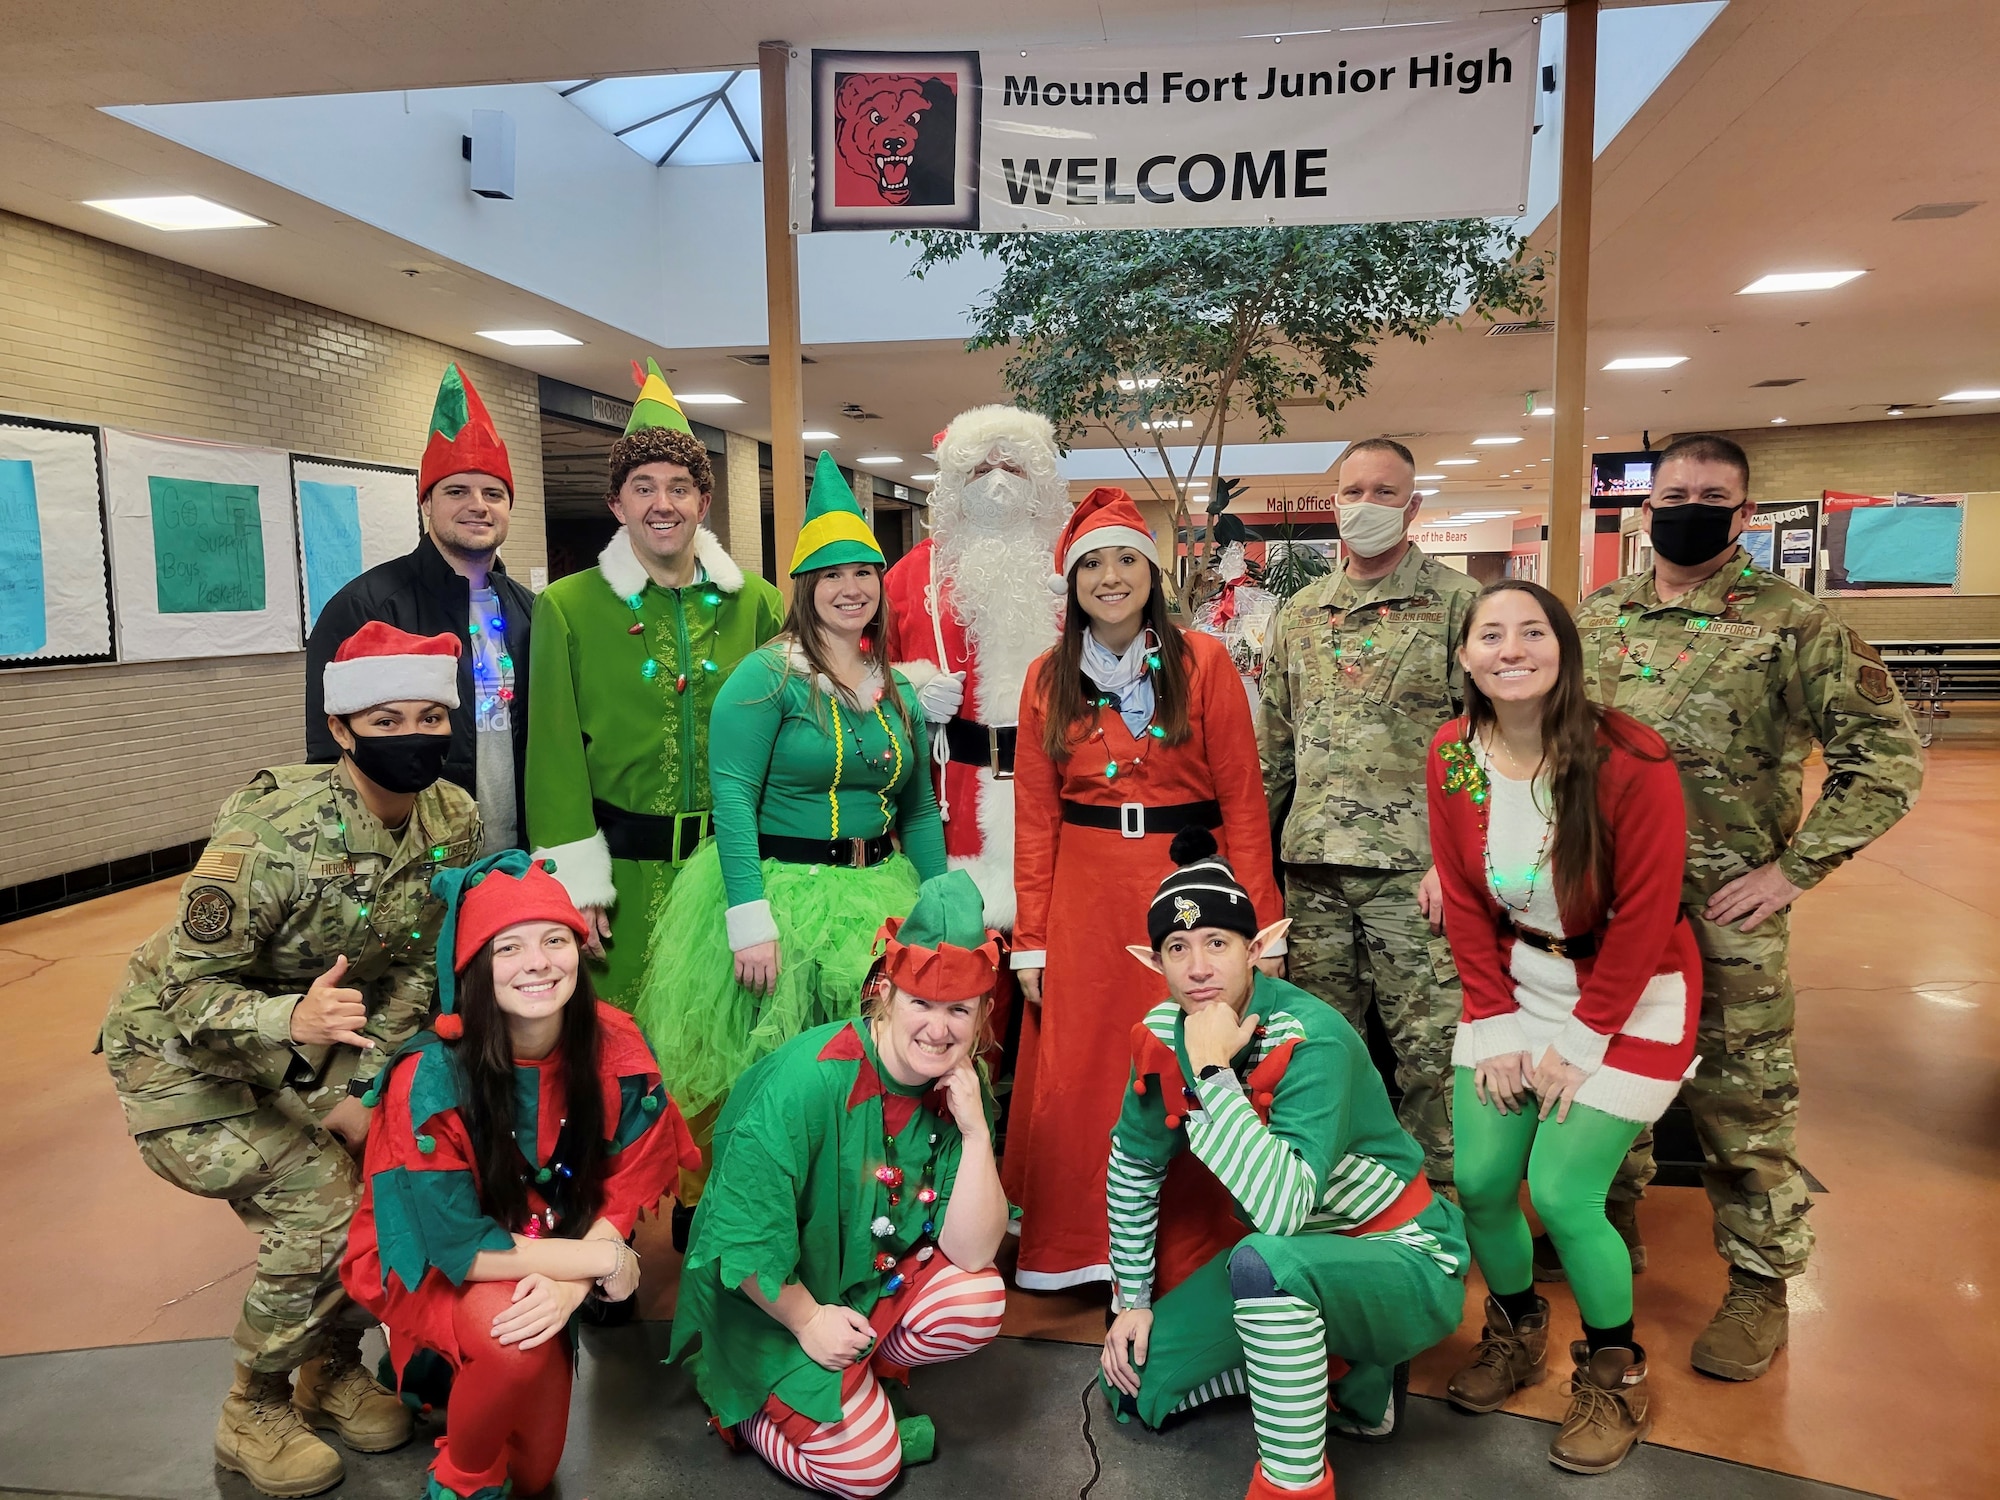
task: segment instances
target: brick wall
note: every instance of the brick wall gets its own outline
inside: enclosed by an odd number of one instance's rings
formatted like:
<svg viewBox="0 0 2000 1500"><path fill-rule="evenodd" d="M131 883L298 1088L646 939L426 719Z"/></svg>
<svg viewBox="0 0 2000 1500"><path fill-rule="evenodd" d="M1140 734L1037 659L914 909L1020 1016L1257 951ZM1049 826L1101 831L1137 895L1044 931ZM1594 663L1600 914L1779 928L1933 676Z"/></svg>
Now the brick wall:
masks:
<svg viewBox="0 0 2000 1500"><path fill-rule="evenodd" d="M518 576L545 563L538 405L534 375L512 366L59 228L0 212L0 411L387 463L416 463L443 366L457 358L475 383L510 451L518 495L505 560ZM296 761L303 753L303 652L205 661L0 670L0 888L80 869L203 836L221 800L259 766Z"/></svg>

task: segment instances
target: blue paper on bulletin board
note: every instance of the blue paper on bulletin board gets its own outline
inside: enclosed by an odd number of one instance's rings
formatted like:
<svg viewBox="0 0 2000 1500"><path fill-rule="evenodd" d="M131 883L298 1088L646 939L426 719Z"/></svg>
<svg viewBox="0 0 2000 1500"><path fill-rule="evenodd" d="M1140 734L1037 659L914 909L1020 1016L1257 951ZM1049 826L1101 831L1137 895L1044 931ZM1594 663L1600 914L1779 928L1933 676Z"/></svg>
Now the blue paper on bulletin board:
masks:
<svg viewBox="0 0 2000 1500"><path fill-rule="evenodd" d="M309 631L332 595L364 570L358 491L355 485L299 480L297 486L306 577L307 627Z"/></svg>
<svg viewBox="0 0 2000 1500"><path fill-rule="evenodd" d="M1766 570L1772 568L1773 540L1773 531L1767 527L1745 530L1738 539L1755 565Z"/></svg>
<svg viewBox="0 0 2000 1500"><path fill-rule="evenodd" d="M1963 511L1959 505L1901 505L1857 507L1849 517L1843 569L1850 582L1942 586L1956 585Z"/></svg>
<svg viewBox="0 0 2000 1500"><path fill-rule="evenodd" d="M44 592L44 563L33 464L25 459L0 459L0 655L25 655L41 650L47 643L47 623Z"/></svg>

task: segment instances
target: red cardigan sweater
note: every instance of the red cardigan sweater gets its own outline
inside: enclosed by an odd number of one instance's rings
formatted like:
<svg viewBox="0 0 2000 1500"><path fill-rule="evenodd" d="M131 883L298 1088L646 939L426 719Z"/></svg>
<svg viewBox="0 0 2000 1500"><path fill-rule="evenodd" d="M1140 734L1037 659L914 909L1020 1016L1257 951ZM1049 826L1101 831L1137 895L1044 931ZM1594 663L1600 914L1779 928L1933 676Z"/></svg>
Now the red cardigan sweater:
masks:
<svg viewBox="0 0 2000 1500"><path fill-rule="evenodd" d="M1666 1108L1692 1066L1701 993L1701 960L1692 930L1680 916L1687 819L1678 771L1661 736L1636 720L1613 711L1598 736L1607 753L1598 773L1598 801L1612 841L1612 892L1593 912L1564 911L1564 936L1595 935L1596 953L1573 961L1578 994L1571 1012L1550 1040L1562 1057L1591 1074L1576 1099L1622 1118L1650 1121ZM1536 1022L1522 1014L1513 973L1516 940L1485 880L1486 811L1463 774L1446 790L1452 768L1440 750L1465 738L1468 723L1461 717L1446 723L1432 742L1428 773L1428 799L1433 857L1441 880L1448 934L1464 996L1453 1061L1464 1066L1532 1047Z"/></svg>

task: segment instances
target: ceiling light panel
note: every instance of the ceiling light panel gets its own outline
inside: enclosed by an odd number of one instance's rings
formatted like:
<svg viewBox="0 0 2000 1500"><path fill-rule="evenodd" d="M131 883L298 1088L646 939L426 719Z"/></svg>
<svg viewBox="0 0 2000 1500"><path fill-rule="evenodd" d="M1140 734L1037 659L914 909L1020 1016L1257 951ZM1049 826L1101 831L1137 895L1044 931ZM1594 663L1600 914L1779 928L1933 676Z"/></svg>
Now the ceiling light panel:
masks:
<svg viewBox="0 0 2000 1500"><path fill-rule="evenodd" d="M1770 273L1739 290L1740 295L1828 290L1845 284L1867 273L1862 270L1832 270L1826 271Z"/></svg>
<svg viewBox="0 0 2000 1500"><path fill-rule="evenodd" d="M898 455L865 455L856 460L857 463L883 466L899 464L903 462Z"/></svg>
<svg viewBox="0 0 2000 1500"><path fill-rule="evenodd" d="M1946 394L1938 399L1943 401L1960 402L1980 402L2000 400L2000 389L1976 388L1969 388Z"/></svg>
<svg viewBox="0 0 2000 1500"><path fill-rule="evenodd" d="M1520 443L1524 440L1518 436L1488 436L1473 439L1473 446L1500 446Z"/></svg>
<svg viewBox="0 0 2000 1500"><path fill-rule="evenodd" d="M1434 461L1441 467L1475 465L1479 460L1472 458L1451 458Z"/></svg>
<svg viewBox="0 0 2000 1500"><path fill-rule="evenodd" d="M730 406L743 404L741 399L729 394L716 392L700 393L676 392L676 400L683 406Z"/></svg>
<svg viewBox="0 0 2000 1500"><path fill-rule="evenodd" d="M802 432L801 437L803 441L829 442L838 440L839 435L833 431L815 429Z"/></svg>
<svg viewBox="0 0 2000 1500"><path fill-rule="evenodd" d="M175 195L122 199L84 200L85 205L158 230L173 232L233 228L268 227L268 222L196 196Z"/></svg>
<svg viewBox="0 0 2000 1500"><path fill-rule="evenodd" d="M479 331L477 336L513 347L539 347L579 345L582 341L554 329L500 329Z"/></svg>
<svg viewBox="0 0 2000 1500"><path fill-rule="evenodd" d="M1631 356L1614 359L1601 368L1607 371L1658 370L1672 368L1686 361L1687 356L1675 355L1658 355L1654 356Z"/></svg>

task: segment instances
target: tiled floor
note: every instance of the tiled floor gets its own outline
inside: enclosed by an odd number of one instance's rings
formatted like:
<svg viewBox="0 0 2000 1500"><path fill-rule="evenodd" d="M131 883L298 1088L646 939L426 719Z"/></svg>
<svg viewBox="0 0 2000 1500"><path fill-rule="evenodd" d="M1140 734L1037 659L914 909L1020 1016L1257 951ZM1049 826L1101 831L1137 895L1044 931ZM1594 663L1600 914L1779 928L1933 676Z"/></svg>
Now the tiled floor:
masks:
<svg viewBox="0 0 2000 1500"><path fill-rule="evenodd" d="M1806 1164L1827 1189L1813 1209L1821 1250L1793 1296L1793 1344L1763 1381L1739 1387L1694 1375L1684 1352L1719 1297L1723 1272L1708 1245L1705 1201L1695 1189L1657 1191L1642 1214L1654 1267L1638 1281L1638 1311L1659 1397L1655 1443L1758 1468L1683 1468L1663 1452L1609 1480L1586 1481L1595 1495L1806 1494L1772 1487L1764 1468L1886 1495L1957 1498L2000 1492L2000 1446L1990 1414L2000 1331L2000 1014L2000 745L1945 739L1934 749L1925 796L1912 817L1801 903L1795 929ZM0 1192L17 1245L0 1314L0 1355L209 1339L227 1335L248 1274L253 1244L232 1215L150 1177L128 1143L103 1069L88 1049L129 951L172 910L172 882L0 927ZM226 1361L218 1347L0 1363L0 1487L159 1496L217 1492L204 1455ZM1536 1494L1573 1481L1532 1460L1548 1429L1499 1416L1475 1422L1419 1401L1406 1441L1343 1462L1348 1494L1414 1494L1412 1475L1432 1475L1427 1494ZM1110 1435L1104 1480L1092 1494L1219 1495L1240 1480L1248 1424L1217 1415L1149 1447L1127 1432ZM989 1390L1020 1408L1016 1440L1068 1431L1076 1401L1021 1394L1020 1381L1083 1382L1087 1353L1016 1343L936 1380L969 1410ZM690 1493L705 1460L666 1454L672 1445L627 1428L610 1403L584 1432L597 1492ZM171 1447L147 1464L69 1445L68 1430L21 1416L56 1390L122 1402L127 1428ZM1047 1488L990 1488L977 1443L951 1442L940 1465L912 1477L910 1493L1074 1494L1084 1480L1046 1472ZM1102 1313L1082 1299L1015 1294L1007 1332L1038 1339L1093 1341L1102 1331ZM648 1313L671 1307L673 1257L660 1231L647 1233ZM1416 1389L1436 1394L1475 1331L1472 1301L1465 1330L1418 1365ZM1518 1412L1544 1418L1561 1410L1558 1379L1520 1399ZM1214 1450L1230 1458L1212 1471L1187 1456ZM1557 1297L1559 1333L1567 1337L1574 1308ZM1048 1462L1073 1458L1073 1434Z"/></svg>

